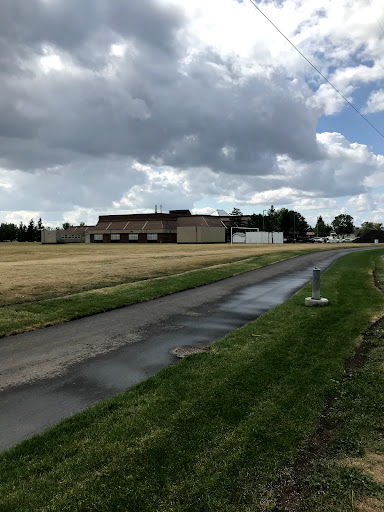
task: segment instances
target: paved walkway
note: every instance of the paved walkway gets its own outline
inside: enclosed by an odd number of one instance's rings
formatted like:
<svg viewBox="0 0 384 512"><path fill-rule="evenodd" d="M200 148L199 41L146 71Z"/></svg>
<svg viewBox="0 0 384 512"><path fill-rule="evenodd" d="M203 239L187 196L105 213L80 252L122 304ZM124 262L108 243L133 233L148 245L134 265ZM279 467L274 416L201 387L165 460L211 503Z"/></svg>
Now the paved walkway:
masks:
<svg viewBox="0 0 384 512"><path fill-rule="evenodd" d="M68 415L85 409L97 401L115 394L143 380L177 360L170 352L173 347L189 345L202 347L247 323L286 299L310 280L314 266L324 269L343 254L353 251L349 249L312 253L268 266L208 285L153 300L36 331L13 336L0 340L0 449L5 449L20 441L53 425Z"/></svg>

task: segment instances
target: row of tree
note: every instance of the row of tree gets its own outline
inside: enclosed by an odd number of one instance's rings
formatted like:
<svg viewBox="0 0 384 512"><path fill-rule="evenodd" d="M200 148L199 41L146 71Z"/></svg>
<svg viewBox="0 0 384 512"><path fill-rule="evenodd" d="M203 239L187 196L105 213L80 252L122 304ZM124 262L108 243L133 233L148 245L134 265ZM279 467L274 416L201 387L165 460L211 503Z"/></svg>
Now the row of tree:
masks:
<svg viewBox="0 0 384 512"><path fill-rule="evenodd" d="M326 224L323 220L321 216L318 217L316 225L312 227L307 222L305 218L298 212L284 208L276 210L272 204L266 215L258 214L252 214L247 222L244 221L243 214L238 208L234 208L230 215L230 225L234 227L243 227L258 228L263 231L278 231L283 232L285 237L305 237L308 231L314 232L316 237L328 237L332 231L341 237L354 232L353 217L347 214L341 214L335 217L331 224ZM364 222L360 229L360 235L372 229L381 229L381 224L370 222Z"/></svg>
<svg viewBox="0 0 384 512"><path fill-rule="evenodd" d="M41 240L41 232L44 228L41 218L36 223L32 218L27 226L21 222L18 227L16 224L10 223L0 223L0 242L7 241L32 242Z"/></svg>

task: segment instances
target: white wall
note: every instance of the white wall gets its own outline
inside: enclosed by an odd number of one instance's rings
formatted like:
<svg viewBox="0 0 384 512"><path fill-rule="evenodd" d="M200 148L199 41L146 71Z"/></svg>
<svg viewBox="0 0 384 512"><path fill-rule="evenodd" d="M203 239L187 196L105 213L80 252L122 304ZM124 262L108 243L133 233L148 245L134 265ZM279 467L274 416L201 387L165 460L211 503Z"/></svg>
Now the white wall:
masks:
<svg viewBox="0 0 384 512"><path fill-rule="evenodd" d="M283 232L275 232L253 231L241 231L233 234L233 243L283 243Z"/></svg>

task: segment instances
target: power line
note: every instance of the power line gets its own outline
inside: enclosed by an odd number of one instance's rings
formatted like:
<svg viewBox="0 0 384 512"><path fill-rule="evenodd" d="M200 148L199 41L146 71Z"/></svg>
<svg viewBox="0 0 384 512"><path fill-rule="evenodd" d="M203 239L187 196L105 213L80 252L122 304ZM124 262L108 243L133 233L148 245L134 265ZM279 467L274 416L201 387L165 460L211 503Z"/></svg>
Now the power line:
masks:
<svg viewBox="0 0 384 512"><path fill-rule="evenodd" d="M376 16L375 14L375 16L376 20L381 29L384 35L384 29L378 18ZM368 0L368 2L370 6L374 13L373 7L370 1L371 0Z"/></svg>
<svg viewBox="0 0 384 512"><path fill-rule="evenodd" d="M266 15L258 6L254 0L249 0L252 5L264 16L267 20L287 41L316 71L344 100L347 104L355 110L358 115L360 115L384 140L384 134L369 121L349 100L339 91L321 71L296 47L290 40Z"/></svg>

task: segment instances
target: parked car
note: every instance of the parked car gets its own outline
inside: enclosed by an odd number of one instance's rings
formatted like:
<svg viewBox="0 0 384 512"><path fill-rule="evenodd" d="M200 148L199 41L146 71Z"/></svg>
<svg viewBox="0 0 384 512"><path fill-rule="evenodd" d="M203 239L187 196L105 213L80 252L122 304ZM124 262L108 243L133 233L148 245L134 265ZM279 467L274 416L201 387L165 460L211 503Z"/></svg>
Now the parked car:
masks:
<svg viewBox="0 0 384 512"><path fill-rule="evenodd" d="M323 237L314 237L313 240L313 242L318 243L323 243L324 241Z"/></svg>
<svg viewBox="0 0 384 512"><path fill-rule="evenodd" d="M341 240L342 242L346 243L350 243L354 241L356 239L354 238L345 238Z"/></svg>
<svg viewBox="0 0 384 512"><path fill-rule="evenodd" d="M327 238L327 243L339 243L340 241L340 239L336 238L329 238L328 240Z"/></svg>

